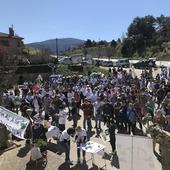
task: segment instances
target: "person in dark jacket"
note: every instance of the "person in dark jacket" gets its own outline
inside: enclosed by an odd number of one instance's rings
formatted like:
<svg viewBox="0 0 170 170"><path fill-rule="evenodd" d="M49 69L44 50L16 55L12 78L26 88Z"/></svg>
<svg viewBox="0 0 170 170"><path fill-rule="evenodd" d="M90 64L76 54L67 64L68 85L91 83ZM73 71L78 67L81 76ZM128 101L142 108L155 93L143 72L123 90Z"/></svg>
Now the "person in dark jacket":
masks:
<svg viewBox="0 0 170 170"><path fill-rule="evenodd" d="M113 105L107 100L109 99L105 99L105 104L103 105L103 109L104 123L105 125L108 121L108 124L110 120L113 116L114 110Z"/></svg>
<svg viewBox="0 0 170 170"><path fill-rule="evenodd" d="M77 102L76 102L74 97L72 97L70 105L70 111L72 116L73 122L73 127L76 128L77 127L78 117L78 111Z"/></svg>
<svg viewBox="0 0 170 170"><path fill-rule="evenodd" d="M47 128L46 128L41 124L40 124L38 120L35 120L35 121L32 127L32 134L33 142L36 142L36 140L41 139L45 141L46 141L46 137L45 133L48 131Z"/></svg>
<svg viewBox="0 0 170 170"><path fill-rule="evenodd" d="M109 124L108 122L108 130L109 134L110 142L112 149L111 155L112 153L112 155L116 153L116 138L115 133L116 127L115 123L113 119L111 119Z"/></svg>

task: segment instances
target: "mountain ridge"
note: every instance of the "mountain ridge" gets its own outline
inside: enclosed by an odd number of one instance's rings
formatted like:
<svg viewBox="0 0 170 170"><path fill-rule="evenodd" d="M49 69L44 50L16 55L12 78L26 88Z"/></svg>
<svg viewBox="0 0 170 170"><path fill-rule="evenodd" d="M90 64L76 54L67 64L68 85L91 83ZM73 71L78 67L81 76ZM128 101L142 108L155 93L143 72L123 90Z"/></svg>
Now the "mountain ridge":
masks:
<svg viewBox="0 0 170 170"><path fill-rule="evenodd" d="M59 39L58 40L58 51L60 52L65 51L69 49L76 48L83 44L84 42L85 41L77 38L61 38ZM51 51L52 52L56 52L56 39L49 39L47 40L42 41L38 42L35 42L26 44L26 46L27 46L39 49L47 49Z"/></svg>

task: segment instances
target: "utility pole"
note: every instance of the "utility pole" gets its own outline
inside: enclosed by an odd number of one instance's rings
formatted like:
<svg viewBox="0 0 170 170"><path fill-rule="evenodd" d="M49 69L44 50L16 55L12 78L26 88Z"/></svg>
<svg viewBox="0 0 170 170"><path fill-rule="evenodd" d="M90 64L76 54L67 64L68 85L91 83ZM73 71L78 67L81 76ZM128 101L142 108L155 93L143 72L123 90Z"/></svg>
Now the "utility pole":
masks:
<svg viewBox="0 0 170 170"><path fill-rule="evenodd" d="M56 38L56 51L57 61L58 59L58 38Z"/></svg>

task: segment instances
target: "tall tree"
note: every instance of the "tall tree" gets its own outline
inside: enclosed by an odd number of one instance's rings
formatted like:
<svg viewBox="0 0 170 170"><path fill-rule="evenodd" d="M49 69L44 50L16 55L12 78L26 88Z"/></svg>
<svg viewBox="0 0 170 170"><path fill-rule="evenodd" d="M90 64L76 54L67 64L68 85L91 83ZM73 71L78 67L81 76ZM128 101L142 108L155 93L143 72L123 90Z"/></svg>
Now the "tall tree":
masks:
<svg viewBox="0 0 170 170"><path fill-rule="evenodd" d="M170 41L170 17L166 17L163 15L159 16L161 17L157 17L157 42L161 43L164 42Z"/></svg>
<svg viewBox="0 0 170 170"><path fill-rule="evenodd" d="M89 48L93 46L93 44L91 40L89 39L87 39L87 42L86 40L84 44L85 48Z"/></svg>
<svg viewBox="0 0 170 170"><path fill-rule="evenodd" d="M117 42L113 39L110 44L111 46L111 47L115 48L117 46Z"/></svg>

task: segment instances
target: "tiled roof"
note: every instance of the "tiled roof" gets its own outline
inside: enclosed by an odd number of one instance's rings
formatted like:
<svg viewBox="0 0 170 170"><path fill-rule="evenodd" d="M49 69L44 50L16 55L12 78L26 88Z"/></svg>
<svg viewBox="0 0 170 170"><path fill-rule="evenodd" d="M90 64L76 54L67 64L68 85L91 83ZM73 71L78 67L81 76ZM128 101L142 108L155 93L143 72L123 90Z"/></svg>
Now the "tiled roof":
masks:
<svg viewBox="0 0 170 170"><path fill-rule="evenodd" d="M9 34L0 32L0 37L9 37ZM16 35L12 37L15 38L23 39L23 38Z"/></svg>

